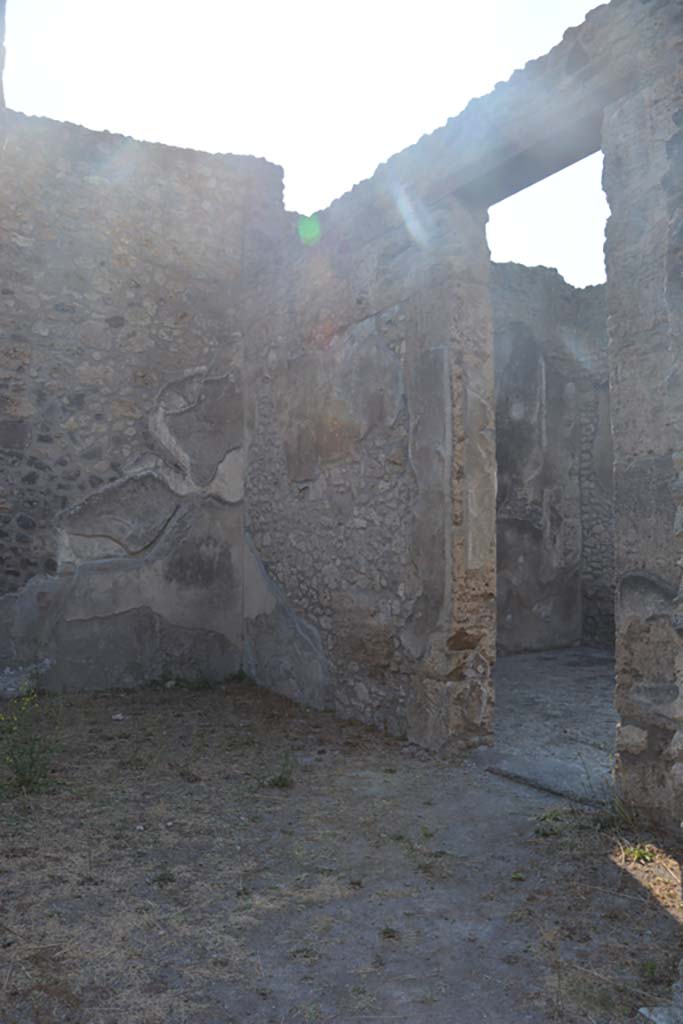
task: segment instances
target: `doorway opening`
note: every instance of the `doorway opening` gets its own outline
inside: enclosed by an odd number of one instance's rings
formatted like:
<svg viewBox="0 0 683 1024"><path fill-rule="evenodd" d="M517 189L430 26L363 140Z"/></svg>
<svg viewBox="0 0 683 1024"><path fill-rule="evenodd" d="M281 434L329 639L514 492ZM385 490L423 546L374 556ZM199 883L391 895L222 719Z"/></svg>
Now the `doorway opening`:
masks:
<svg viewBox="0 0 683 1024"><path fill-rule="evenodd" d="M494 675L496 698L496 746L484 755L491 767L562 794L589 800L602 800L611 786L616 718L614 707L614 520L605 283L576 288L555 269L512 262L493 262L491 270L491 293L494 329L497 475L497 564L498 660ZM529 214L530 200L535 189L561 189L572 167L500 204L500 215L492 208L490 238L494 260L499 250L515 255L511 245L500 246L500 221L512 220L503 207L516 203L526 209L526 224L540 224L556 238L551 203ZM520 235L522 259L534 252L534 240ZM594 214L605 201L602 193L587 200ZM582 256L587 263L599 264L590 250ZM572 199L576 208L585 197L585 189Z"/></svg>

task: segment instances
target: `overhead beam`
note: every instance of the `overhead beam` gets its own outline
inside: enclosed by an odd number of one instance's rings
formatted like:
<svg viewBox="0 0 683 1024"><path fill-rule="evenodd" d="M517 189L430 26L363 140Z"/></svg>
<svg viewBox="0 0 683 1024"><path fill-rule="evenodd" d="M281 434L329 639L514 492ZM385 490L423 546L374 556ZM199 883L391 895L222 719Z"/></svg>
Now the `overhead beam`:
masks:
<svg viewBox="0 0 683 1024"><path fill-rule="evenodd" d="M486 96L473 100L457 117L379 167L376 175L399 184L430 206L453 193L476 205L489 207L599 150L604 110L634 89L637 55L631 41L647 34L647 21L652 16L646 3L636 10L636 24L633 5L615 2L593 10L582 25L567 31L562 41L548 54L528 64Z"/></svg>

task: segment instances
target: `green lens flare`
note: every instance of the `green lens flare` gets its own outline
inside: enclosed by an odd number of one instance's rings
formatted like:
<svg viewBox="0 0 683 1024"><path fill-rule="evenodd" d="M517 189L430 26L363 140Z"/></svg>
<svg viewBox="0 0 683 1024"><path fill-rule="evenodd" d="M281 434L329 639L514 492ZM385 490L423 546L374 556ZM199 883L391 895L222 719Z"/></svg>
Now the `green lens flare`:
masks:
<svg viewBox="0 0 683 1024"><path fill-rule="evenodd" d="M309 217L300 214L297 228L300 241L305 245L316 245L320 239L321 233L321 228L319 218L315 214Z"/></svg>

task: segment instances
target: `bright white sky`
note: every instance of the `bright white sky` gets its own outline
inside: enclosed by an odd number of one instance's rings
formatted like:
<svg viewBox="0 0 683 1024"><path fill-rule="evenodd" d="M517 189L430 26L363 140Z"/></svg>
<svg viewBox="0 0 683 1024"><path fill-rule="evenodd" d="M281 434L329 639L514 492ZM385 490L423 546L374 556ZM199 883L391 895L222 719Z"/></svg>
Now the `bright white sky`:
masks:
<svg viewBox="0 0 683 1024"><path fill-rule="evenodd" d="M14 109L184 147L262 156L285 167L286 207L307 213L320 209L374 171L377 164L439 126L530 59L543 54L559 41L566 27L580 23L597 0L357 0L124 0L8 0L6 99ZM602 248L607 205L600 187L601 159L598 154L492 208L488 235L493 259L556 266L571 284L583 285L604 280Z"/></svg>

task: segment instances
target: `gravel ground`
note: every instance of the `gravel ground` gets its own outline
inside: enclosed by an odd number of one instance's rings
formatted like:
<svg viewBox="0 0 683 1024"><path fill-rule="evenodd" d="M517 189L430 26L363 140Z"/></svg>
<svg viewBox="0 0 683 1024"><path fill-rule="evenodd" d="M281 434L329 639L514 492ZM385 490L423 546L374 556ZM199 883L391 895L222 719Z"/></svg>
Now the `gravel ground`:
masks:
<svg viewBox="0 0 683 1024"><path fill-rule="evenodd" d="M36 793L17 793L5 764L0 805L0 1023L5 1024L258 1024L384 1022L395 1024L545 1024L550 1021L604 1024L636 1020L636 1009L664 1001L681 953L680 851L615 812L588 810L469 765L449 763L360 726L301 708L241 680L214 688L156 687L127 692L40 698L32 726L52 742L48 783Z"/></svg>

